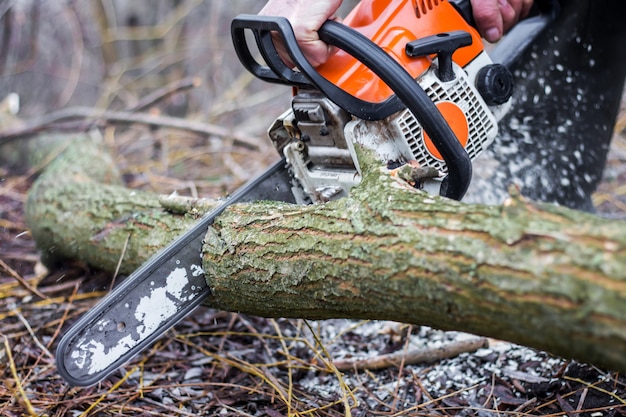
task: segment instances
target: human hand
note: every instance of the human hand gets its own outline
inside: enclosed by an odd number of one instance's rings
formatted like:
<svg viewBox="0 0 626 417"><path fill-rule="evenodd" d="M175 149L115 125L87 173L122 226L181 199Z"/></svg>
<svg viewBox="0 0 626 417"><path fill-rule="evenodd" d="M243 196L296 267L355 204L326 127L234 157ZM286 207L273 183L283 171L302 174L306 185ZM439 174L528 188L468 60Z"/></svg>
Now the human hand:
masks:
<svg viewBox="0 0 626 417"><path fill-rule="evenodd" d="M343 0L269 0L259 14L269 16L283 16L289 20L293 28L295 36L302 51L311 65L316 66L321 65L332 55L334 48L319 39L318 30L327 19L338 20L334 15ZM275 42L276 48L280 56L289 66L294 66L281 42Z"/></svg>
<svg viewBox="0 0 626 417"><path fill-rule="evenodd" d="M327 19L340 20L333 15L341 4L343 0L269 0L259 14L269 16L283 16L289 20L293 28L295 36L302 51L311 64L315 67L322 64L334 53L334 48L319 39L318 30ZM475 19L480 33L488 42L495 42L521 18L527 15L533 3L533 0L471 0ZM294 67L282 43L278 38L275 42L277 51L286 64Z"/></svg>
<svg viewBox="0 0 626 417"><path fill-rule="evenodd" d="M488 42L495 42L499 40L503 34L513 27L519 20L527 15L533 3L533 0L471 0L474 17L480 33Z"/></svg>

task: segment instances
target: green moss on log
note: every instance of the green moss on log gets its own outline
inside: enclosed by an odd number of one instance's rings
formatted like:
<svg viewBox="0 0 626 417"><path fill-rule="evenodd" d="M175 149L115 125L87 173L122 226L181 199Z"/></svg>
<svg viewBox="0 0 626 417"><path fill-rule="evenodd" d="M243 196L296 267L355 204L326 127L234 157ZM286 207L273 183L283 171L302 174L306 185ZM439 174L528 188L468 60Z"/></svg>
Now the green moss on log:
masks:
<svg viewBox="0 0 626 417"><path fill-rule="evenodd" d="M214 295L208 303L214 307L264 316L304 317L318 319L337 317L380 319L427 325L449 330L460 330L507 340L615 369L626 370L626 225L559 207L531 204L514 195L503 207L463 204L417 191L379 169L369 169L370 173L348 198L323 205L300 207L277 203L264 203L234 206L218 219L209 232L204 249L204 268Z"/></svg>
<svg viewBox="0 0 626 417"><path fill-rule="evenodd" d="M282 203L261 202L234 206L221 215L207 233L203 262L208 282L215 294L207 303L213 307L263 316L280 317L384 319L470 332L515 342L616 370L626 371L626 223L611 221L559 207L529 203L515 195L502 207L463 204L419 192L380 168L367 151L361 157L366 174L360 186L355 188L348 198L322 205L301 207ZM195 223L197 203L185 201L169 202L165 205L186 213L172 214L163 208L157 196L124 188L113 162L97 141L81 135L44 171L31 190L27 203L27 220L40 249L50 259L74 258L113 271L123 253L122 272L130 272Z"/></svg>
<svg viewBox="0 0 626 417"><path fill-rule="evenodd" d="M130 273L161 248L186 230L196 221L194 217L183 215L172 215L161 206L158 195L125 188L122 184L121 176L110 156L98 141L89 135L77 135L66 148L63 153L48 165L29 191L26 207L26 220L46 263L52 265L66 259L80 259L94 266L113 272L123 256L120 272Z"/></svg>

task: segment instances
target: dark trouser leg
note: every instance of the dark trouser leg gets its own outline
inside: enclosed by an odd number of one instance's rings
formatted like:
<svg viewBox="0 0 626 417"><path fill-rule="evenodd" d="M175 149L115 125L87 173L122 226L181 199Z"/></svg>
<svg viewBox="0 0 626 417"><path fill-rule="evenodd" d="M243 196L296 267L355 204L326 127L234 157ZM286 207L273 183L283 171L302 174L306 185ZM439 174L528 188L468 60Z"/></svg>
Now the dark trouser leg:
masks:
<svg viewBox="0 0 626 417"><path fill-rule="evenodd" d="M477 179L471 199L499 203L506 194L506 189L512 181L520 186L522 194L532 199L553 202L584 210L593 210L590 198L602 176L614 124L622 93L626 71L626 0L572 0L563 3L560 16L522 56L515 69L516 87L512 109L500 123L501 133L487 156L486 170L480 173L481 163L477 163ZM490 185L480 187L481 178Z"/></svg>

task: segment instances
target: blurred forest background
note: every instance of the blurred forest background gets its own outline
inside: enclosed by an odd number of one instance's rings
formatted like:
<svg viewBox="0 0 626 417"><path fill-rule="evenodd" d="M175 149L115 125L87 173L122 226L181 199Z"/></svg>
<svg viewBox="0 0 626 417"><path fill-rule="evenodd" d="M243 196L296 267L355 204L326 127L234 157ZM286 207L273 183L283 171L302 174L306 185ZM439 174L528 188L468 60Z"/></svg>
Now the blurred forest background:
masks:
<svg viewBox="0 0 626 417"><path fill-rule="evenodd" d="M265 2L252 0L215 1L185 0L164 0L129 2L120 0L70 1L7 0L0 3L0 98L19 97L19 119L38 121L38 116L69 108L63 119L49 127L74 131L89 128L89 124L72 119L73 110L84 115L86 108L127 112L141 111L153 114L179 117L216 126L218 135L198 135L134 124L129 130L108 130L107 142L113 153L124 154L119 166L129 174L142 173L140 181L151 181L155 191L167 193L179 188L179 184L156 184L157 178L146 179L146 175L162 176L173 173L182 180L198 180L196 187L208 186L207 192L221 195L234 179L233 187L267 166L268 161L277 157L266 138L265 131L272 121L289 106L290 88L269 85L257 80L241 66L233 50L230 35L230 21L239 13L257 13ZM0 128L19 126L19 121L6 115L0 119ZM157 164L146 165L151 158L157 158ZM233 147L233 140L238 152L225 152ZM128 177L131 186L141 186ZM10 104L5 100L6 113ZM198 175L197 167L205 170Z"/></svg>
<svg viewBox="0 0 626 417"><path fill-rule="evenodd" d="M230 35L230 21L239 13L258 13L264 2L257 0L234 0L230 1L184 0L127 1L119 0L86 1L76 0L49 1L29 0L6 0L0 3L0 100L13 93L19 97L19 118L30 118L65 108L78 106L121 111L149 111L153 113L181 117L224 127L236 132L238 138L249 137L249 146L261 151L266 150L265 128L289 105L290 89L286 87L273 87L256 79L241 66L233 50ZM248 165L243 171L235 172L235 176L248 177L251 173ZM161 94L156 102L145 101L146 97L156 92ZM162 143L168 138L165 132L164 137L152 138ZM76 128L59 123L56 128ZM346 1L343 10L356 2Z"/></svg>
<svg viewBox="0 0 626 417"><path fill-rule="evenodd" d="M264 132L271 122L289 103L289 88L273 88L253 78L237 61L230 38L230 20L239 13L256 13L264 2L249 0L218 1L166 0L131 2L116 0L90 1L50 1L8 0L0 3L0 99L16 93L19 98L19 119L32 119L59 109L89 108L130 112L138 110L156 115L174 116L222 127L224 132L236 132L235 138L249 138L241 149L252 152L238 158L227 152L216 158L212 158L218 151L226 151L233 146L233 138L226 134L216 138L134 124L130 129L108 130L107 142L113 152L126 155L119 163L130 174L143 172L141 181L151 182L155 191L168 193L180 185L156 184L157 178L146 179L146 175L160 176L176 173L183 179L208 180L216 193L224 193L225 182L235 179L235 186L266 165L265 154L270 151ZM65 118L54 124L55 130L85 130L91 125ZM194 161L208 169L201 177L195 176ZM18 122L4 117L3 127ZM146 167L148 160L155 158L157 163ZM150 101L151 94L157 96L154 102Z"/></svg>
<svg viewBox="0 0 626 417"><path fill-rule="evenodd" d="M90 1L54 1L7 0L0 5L0 76L0 95L5 96L11 92L18 93L22 102L21 112L24 116L45 113L66 106L93 106L99 108L129 109L136 105L141 97L170 83L190 77L201 81L202 85L190 93L172 96L163 110L172 115L193 114L212 122L217 121L236 106L249 107L266 98L253 96L255 90L244 92L250 81L235 57L230 39L230 22L238 13L256 13L264 3L252 0L214 1L161 0L136 2L116 0Z"/></svg>

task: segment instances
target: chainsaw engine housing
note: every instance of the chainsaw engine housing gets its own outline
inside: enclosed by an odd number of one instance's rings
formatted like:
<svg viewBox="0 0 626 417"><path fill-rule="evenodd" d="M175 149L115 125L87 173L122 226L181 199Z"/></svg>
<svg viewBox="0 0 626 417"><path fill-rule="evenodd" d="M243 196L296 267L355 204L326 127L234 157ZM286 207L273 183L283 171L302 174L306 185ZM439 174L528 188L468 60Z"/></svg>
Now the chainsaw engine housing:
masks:
<svg viewBox="0 0 626 417"><path fill-rule="evenodd" d="M497 133L497 121L507 110L512 80L504 67L494 65L484 50L478 34L446 0L421 1L417 0L363 0L343 22L368 37L403 66L433 102L472 160L491 144ZM395 167L414 160L421 166L433 168L439 173L438 178L425 180L416 185L438 194L449 167L422 125L407 108L374 117L359 118L337 106L331 98L315 90L298 88L292 100L291 108L277 119L267 133L278 151L287 158L293 177L293 192L298 203L323 202L345 196L353 186L359 183L361 175L354 147L358 144L374 150L383 162ZM393 96L393 92L366 66L340 50L326 63L318 69L322 76L353 96L368 102L383 102Z"/></svg>

